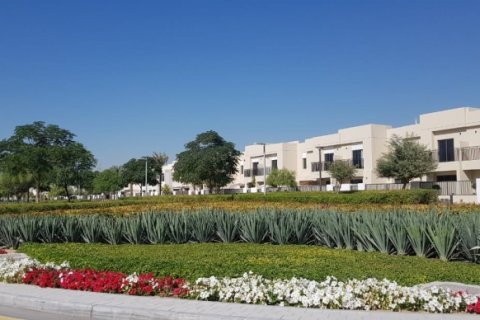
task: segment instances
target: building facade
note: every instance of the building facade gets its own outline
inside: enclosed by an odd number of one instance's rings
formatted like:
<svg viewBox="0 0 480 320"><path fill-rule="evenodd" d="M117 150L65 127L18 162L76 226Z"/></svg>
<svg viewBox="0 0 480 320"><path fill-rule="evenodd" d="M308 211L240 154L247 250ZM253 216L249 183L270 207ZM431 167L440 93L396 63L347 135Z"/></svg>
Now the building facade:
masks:
<svg viewBox="0 0 480 320"><path fill-rule="evenodd" d="M465 195L475 194L475 181L480 178L480 108L463 107L420 115L418 123L395 128L389 125L371 124L341 129L337 133L309 138L303 141L247 145L240 158L239 169L228 189L239 189L243 192L252 192L261 191L265 185L264 179L275 169L287 169L295 172L297 183L304 190L319 188L326 189L336 183L328 171L330 165L335 161L345 161L356 167L356 175L350 182L362 189L369 186L391 183L395 180L379 177L376 172L376 162L388 149L388 141L394 136L416 140L428 148L437 164L437 168L419 180L436 182L443 188L450 188L453 182L457 182L451 193L458 193L459 187ZM171 178L173 164L164 167L164 184L169 184L173 191L190 190L192 187L181 185Z"/></svg>

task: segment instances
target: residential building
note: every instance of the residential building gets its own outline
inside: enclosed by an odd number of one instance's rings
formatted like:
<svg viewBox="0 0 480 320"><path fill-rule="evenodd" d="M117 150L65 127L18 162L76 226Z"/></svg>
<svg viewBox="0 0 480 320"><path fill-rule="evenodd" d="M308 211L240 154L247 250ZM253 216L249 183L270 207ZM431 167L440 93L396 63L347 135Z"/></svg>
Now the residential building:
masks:
<svg viewBox="0 0 480 320"><path fill-rule="evenodd" d="M394 135L416 140L427 147L438 164L437 168L419 180L432 182L439 185L443 197L451 194L460 195L457 200L471 202L475 197L475 183L480 177L480 108L463 107L420 115L418 123L395 128L388 125L376 124L369 124L348 128L340 129L336 133L309 138L302 142L296 141L281 143L255 144L247 145L240 158L238 172L227 189L240 189L244 192L257 192L264 188L264 176L267 177L273 169L287 169L295 172L297 182L302 190L318 190L321 181L322 189L331 190L330 186L336 183L327 170L333 161L346 161L357 168L354 178L349 182L358 189L377 189L388 183L393 185L388 188L401 188L400 184L393 186L396 181L378 176L376 172L376 162L388 149L388 142ZM191 187L177 183L172 179L173 163L164 167L165 178L163 183L171 186L174 191L188 190L192 194Z"/></svg>

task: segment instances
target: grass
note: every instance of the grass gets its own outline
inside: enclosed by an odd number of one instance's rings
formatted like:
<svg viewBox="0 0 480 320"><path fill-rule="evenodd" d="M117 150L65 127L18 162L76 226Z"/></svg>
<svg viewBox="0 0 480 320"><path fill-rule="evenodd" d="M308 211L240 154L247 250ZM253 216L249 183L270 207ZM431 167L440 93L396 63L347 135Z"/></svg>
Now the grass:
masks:
<svg viewBox="0 0 480 320"><path fill-rule="evenodd" d="M341 280L351 278L364 279L370 277L394 280L403 285L412 285L435 281L452 281L473 284L480 284L480 265L463 262L444 262L437 259L430 259L415 257L391 256L380 253L371 253L325 248L319 246L254 244L223 244L217 243L173 245L117 245L68 243L70 244L25 244L18 250L43 262L52 261L59 263L68 260L73 268L88 268L127 272L153 272L157 275L172 275L185 277L191 281L199 277L214 276L238 276L249 270L270 278L303 277L316 280L324 280L326 276L332 275Z"/></svg>

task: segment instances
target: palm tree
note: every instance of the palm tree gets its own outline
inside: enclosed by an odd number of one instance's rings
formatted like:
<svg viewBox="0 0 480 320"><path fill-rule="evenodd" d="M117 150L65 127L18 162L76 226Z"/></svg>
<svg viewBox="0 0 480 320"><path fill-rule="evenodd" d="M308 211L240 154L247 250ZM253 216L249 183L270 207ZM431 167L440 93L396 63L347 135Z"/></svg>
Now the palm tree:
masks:
<svg viewBox="0 0 480 320"><path fill-rule="evenodd" d="M161 191L162 185L161 187L162 177L162 168L168 161L168 157L165 153L159 152L161 153L154 152L151 157L152 164L152 168L158 178L160 189L160 194L161 196Z"/></svg>

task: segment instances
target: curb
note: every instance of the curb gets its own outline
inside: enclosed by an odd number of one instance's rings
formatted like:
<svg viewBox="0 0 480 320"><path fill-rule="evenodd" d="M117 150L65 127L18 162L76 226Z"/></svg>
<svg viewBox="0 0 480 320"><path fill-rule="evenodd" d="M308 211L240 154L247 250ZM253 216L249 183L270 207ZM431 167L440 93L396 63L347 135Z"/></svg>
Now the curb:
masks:
<svg viewBox="0 0 480 320"><path fill-rule="evenodd" d="M0 284L0 306L33 311L46 312L62 316L65 319L136 319L189 320L222 320L226 319L263 320L285 319L300 320L321 319L336 320L353 319L368 320L372 319L403 320L420 319L443 320L469 319L478 318L478 315L460 314L433 314L421 312L405 312L342 310L309 309L303 308L239 304L203 301L196 301L173 298L145 297L66 290L62 289L42 288L30 285L14 284Z"/></svg>

